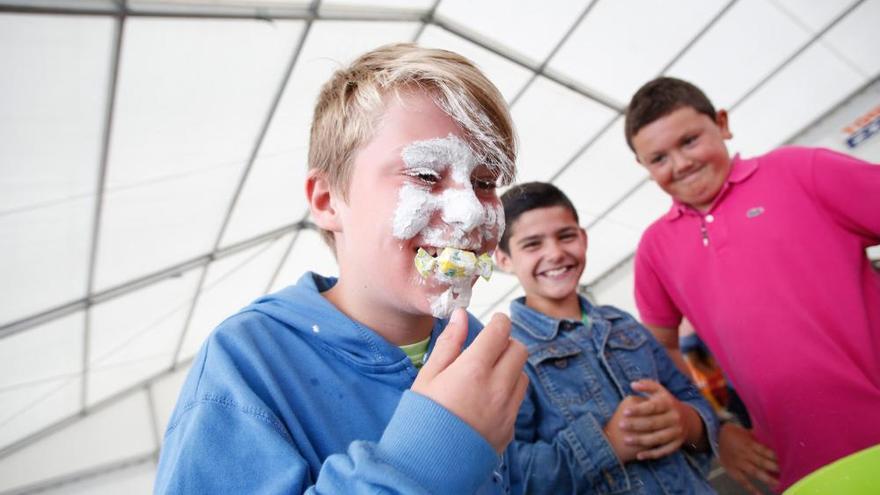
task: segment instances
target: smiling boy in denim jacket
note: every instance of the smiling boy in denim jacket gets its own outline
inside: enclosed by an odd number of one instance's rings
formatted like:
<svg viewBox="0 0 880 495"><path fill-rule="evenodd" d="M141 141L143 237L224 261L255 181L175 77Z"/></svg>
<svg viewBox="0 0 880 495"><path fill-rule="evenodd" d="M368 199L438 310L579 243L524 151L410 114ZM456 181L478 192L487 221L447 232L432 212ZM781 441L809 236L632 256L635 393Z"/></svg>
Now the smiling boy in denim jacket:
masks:
<svg viewBox="0 0 880 495"><path fill-rule="evenodd" d="M586 263L587 232L579 226L577 213L568 198L552 184L534 182L514 186L502 196L507 226L495 255L499 267L516 275L527 295L511 303L512 335L528 347L529 356L526 371L531 383L516 422L515 444L529 493L687 493L692 494L715 493L704 477L716 442L718 424L710 406L686 377L680 373L661 346L631 315L610 306L595 307L575 291Z"/></svg>

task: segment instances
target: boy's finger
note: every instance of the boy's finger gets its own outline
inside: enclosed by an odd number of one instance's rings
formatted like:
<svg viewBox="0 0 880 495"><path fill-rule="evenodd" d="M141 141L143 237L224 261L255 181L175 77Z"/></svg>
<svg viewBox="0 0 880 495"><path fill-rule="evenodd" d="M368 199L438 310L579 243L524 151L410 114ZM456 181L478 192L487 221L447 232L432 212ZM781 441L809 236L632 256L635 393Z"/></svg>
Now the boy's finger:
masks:
<svg viewBox="0 0 880 495"><path fill-rule="evenodd" d="M510 332L510 321L506 315L499 313L495 313L489 322L480 332L464 353L474 359L478 360L488 367L493 368L498 359L511 343Z"/></svg>
<svg viewBox="0 0 880 495"><path fill-rule="evenodd" d="M754 470L753 477L763 482L772 488L778 487L779 480L763 469L758 468Z"/></svg>
<svg viewBox="0 0 880 495"><path fill-rule="evenodd" d="M641 461L661 458L670 454L677 450L680 445L678 442L670 442L649 450L642 451L637 454L637 459Z"/></svg>
<svg viewBox="0 0 880 495"><path fill-rule="evenodd" d="M653 394L662 390L662 386L657 382L653 380L649 379L642 379L637 381L631 382L631 388L636 391L649 394Z"/></svg>
<svg viewBox="0 0 880 495"><path fill-rule="evenodd" d="M516 384L519 374L523 372L524 367L528 357L528 352L525 346L518 341L511 339L507 347L497 361L495 367L494 373L504 377L509 377L511 388Z"/></svg>
<svg viewBox="0 0 880 495"><path fill-rule="evenodd" d="M675 430L668 428L660 428L655 430L644 432L639 432L627 435L627 438L632 442L631 444L648 448L652 448L667 444L667 443L674 442L679 438Z"/></svg>
<svg viewBox="0 0 880 495"><path fill-rule="evenodd" d="M772 462L775 465L777 459L775 453L770 449L757 441L753 441L752 447L755 452L765 459Z"/></svg>
<svg viewBox="0 0 880 495"><path fill-rule="evenodd" d="M649 416L659 414L664 412L662 403L658 400L654 400L656 397L651 397L640 403L627 407L623 413L625 417L634 416Z"/></svg>
<svg viewBox="0 0 880 495"><path fill-rule="evenodd" d="M761 469L766 471L773 472L778 472L778 465L774 459L770 459L760 454L759 452L755 452L755 455L750 455L750 461L755 465Z"/></svg>
<svg viewBox="0 0 880 495"><path fill-rule="evenodd" d="M650 416L643 416L629 417L621 421L621 429L632 432L642 433L651 432L655 432L672 426L676 423L673 419L663 415L652 415Z"/></svg>
<svg viewBox="0 0 880 495"><path fill-rule="evenodd" d="M530 380L525 372L521 372L516 385L514 393L514 400L517 405L517 409L518 409L524 398L527 391Z"/></svg>
<svg viewBox="0 0 880 495"><path fill-rule="evenodd" d="M467 337L468 329L468 321L466 312L461 308L457 308L453 312L447 325L438 338L426 362L419 373L426 378L432 378L447 368L459 355Z"/></svg>
<svg viewBox="0 0 880 495"><path fill-rule="evenodd" d="M755 487L744 473L739 471L735 472L730 472L730 475L742 486L748 491L750 495L763 495L762 492Z"/></svg>

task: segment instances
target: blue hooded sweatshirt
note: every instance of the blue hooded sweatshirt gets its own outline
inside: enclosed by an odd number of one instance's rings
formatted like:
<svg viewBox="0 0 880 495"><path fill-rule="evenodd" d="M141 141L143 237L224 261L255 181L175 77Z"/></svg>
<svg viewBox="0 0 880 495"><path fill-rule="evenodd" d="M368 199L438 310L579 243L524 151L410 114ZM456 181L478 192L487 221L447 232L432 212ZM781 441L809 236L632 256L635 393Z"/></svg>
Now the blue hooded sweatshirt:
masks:
<svg viewBox="0 0 880 495"><path fill-rule="evenodd" d="M195 358L166 431L155 487L155 493L267 494L286 493L375 494L379 493L446 494L521 494L522 486L516 463L510 464L512 446L500 458L487 441L458 417L426 397L409 390L418 372L404 352L370 329L347 317L320 294L336 282L308 272L293 286L259 299L222 323L207 340ZM431 334L431 348L447 322L437 319ZM468 345L482 326L470 315Z"/></svg>

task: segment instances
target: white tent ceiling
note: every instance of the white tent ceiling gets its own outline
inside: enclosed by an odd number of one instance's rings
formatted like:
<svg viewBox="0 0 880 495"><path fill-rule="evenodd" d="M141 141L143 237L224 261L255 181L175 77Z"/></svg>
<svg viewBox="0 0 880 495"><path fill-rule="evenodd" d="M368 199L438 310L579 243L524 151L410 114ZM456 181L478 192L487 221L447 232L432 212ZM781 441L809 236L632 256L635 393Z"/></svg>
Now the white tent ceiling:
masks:
<svg viewBox="0 0 880 495"><path fill-rule="evenodd" d="M604 299L595 284L630 258L643 228L668 207L668 200L636 164L623 139L621 112L633 90L659 73L687 78L702 86L716 103L731 110L733 149L748 156L797 139L822 117L875 83L880 75L880 0L692 0L422 1L166 0L0 0L0 373L0 492L51 490L92 492L149 491L160 438L183 376L202 339L222 318L261 294L291 284L307 268L331 275L337 271L331 254L307 222L303 189L309 122L317 89L333 70L367 49L398 40L458 50L481 66L509 101L520 139L519 180L552 180L572 197L591 236L588 267L582 279L601 300L627 307L632 275L618 277ZM478 316L502 309L520 292L514 278L501 274L476 288L472 309Z"/></svg>

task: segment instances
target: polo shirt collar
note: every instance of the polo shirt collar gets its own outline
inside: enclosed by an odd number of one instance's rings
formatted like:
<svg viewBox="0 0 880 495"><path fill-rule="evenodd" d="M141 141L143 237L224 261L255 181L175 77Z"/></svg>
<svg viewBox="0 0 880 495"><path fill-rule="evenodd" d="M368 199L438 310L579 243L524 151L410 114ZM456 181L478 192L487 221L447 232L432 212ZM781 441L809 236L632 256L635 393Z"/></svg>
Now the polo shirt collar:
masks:
<svg viewBox="0 0 880 495"><path fill-rule="evenodd" d="M755 158L743 160L738 153L733 157L731 164L731 169L728 176L719 193L713 201L709 209L711 211L733 184L737 184L743 182L753 175L758 166L758 160ZM684 213L693 212L693 208L686 204L680 202L673 197L673 205L664 217L668 221L673 221L677 219Z"/></svg>

